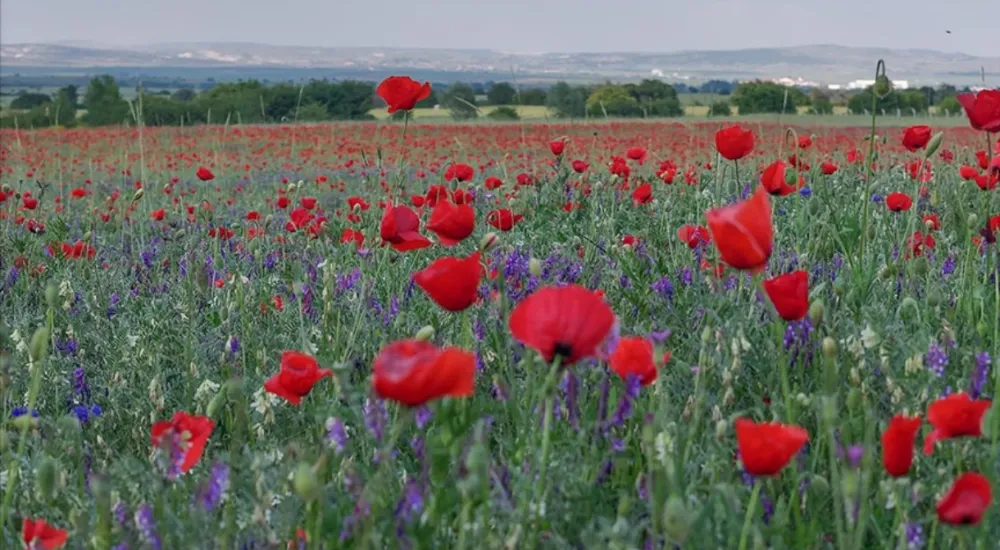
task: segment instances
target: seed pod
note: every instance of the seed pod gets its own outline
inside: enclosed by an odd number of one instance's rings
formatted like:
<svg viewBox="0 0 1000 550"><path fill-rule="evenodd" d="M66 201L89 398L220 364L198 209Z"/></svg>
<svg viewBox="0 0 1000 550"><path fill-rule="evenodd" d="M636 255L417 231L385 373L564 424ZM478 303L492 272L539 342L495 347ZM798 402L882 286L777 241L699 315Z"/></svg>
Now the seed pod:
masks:
<svg viewBox="0 0 1000 550"><path fill-rule="evenodd" d="M822 349L824 356L828 358L833 358L837 356L838 350L838 344L833 338L829 337L825 337L822 342Z"/></svg>
<svg viewBox="0 0 1000 550"><path fill-rule="evenodd" d="M303 462L298 465L293 475L293 487L296 493L305 500L310 501L314 500L320 496L320 486L312 466Z"/></svg>
<svg viewBox="0 0 1000 550"><path fill-rule="evenodd" d="M35 471L35 483L36 495L40 503L47 504L51 501L54 495L59 471L58 466L55 460L49 457L43 457Z"/></svg>
<svg viewBox="0 0 1000 550"><path fill-rule="evenodd" d="M529 272L536 277L540 277L542 273L542 265L540 261L536 258L531 258L529 262Z"/></svg>
<svg viewBox="0 0 1000 550"><path fill-rule="evenodd" d="M483 236L483 237L480 241L480 251L484 253L489 251L493 249L499 245L499 236L494 232L490 232Z"/></svg>
<svg viewBox="0 0 1000 550"><path fill-rule="evenodd" d="M925 150L924 159L930 159L939 148L942 142L943 138L943 132L937 132L931 139L928 143Z"/></svg>
<svg viewBox="0 0 1000 550"><path fill-rule="evenodd" d="M41 327L35 331L31 339L29 347L29 354L33 362L37 362L43 360L47 354L49 342L49 332L47 328Z"/></svg>
<svg viewBox="0 0 1000 550"><path fill-rule="evenodd" d="M435 330L433 326L428 325L421 328L416 334L415 339L422 341L428 341L432 339L435 335Z"/></svg>
<svg viewBox="0 0 1000 550"><path fill-rule="evenodd" d="M820 300L816 300L809 306L808 315L810 320L815 327L819 327L822 323L824 317L825 311L824 303Z"/></svg>

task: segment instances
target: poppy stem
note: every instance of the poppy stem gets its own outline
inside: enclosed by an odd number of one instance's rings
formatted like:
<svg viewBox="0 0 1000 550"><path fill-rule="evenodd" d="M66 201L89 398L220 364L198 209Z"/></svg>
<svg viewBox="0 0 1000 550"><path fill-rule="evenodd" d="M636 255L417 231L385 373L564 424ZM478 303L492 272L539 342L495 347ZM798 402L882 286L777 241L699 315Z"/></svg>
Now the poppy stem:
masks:
<svg viewBox="0 0 1000 550"><path fill-rule="evenodd" d="M552 420L554 404L554 391L558 373L562 372L560 368L561 356L556 356L550 368L544 384L543 429L542 435L541 452L538 468L538 480L534 487L531 499L528 504L529 512L532 505L539 511L543 509L542 503L535 500L544 500L546 494L548 459L551 443ZM531 548L536 544L537 531L533 531Z"/></svg>
<svg viewBox="0 0 1000 550"><path fill-rule="evenodd" d="M741 532L738 550L746 550L750 529L756 506L760 496L762 481L758 479L754 481L754 486L750 498L744 520Z"/></svg>
<svg viewBox="0 0 1000 550"><path fill-rule="evenodd" d="M875 73L875 82L871 88L872 98L872 119L871 132L869 138L869 156L865 159L866 165L865 169L867 175L865 185L864 205L861 229L859 252L859 262L862 272L864 268L867 237L867 230L869 218L869 209L872 183L874 174L873 168L875 148L878 94L876 90L879 85L880 77L885 77L885 61L879 58Z"/></svg>

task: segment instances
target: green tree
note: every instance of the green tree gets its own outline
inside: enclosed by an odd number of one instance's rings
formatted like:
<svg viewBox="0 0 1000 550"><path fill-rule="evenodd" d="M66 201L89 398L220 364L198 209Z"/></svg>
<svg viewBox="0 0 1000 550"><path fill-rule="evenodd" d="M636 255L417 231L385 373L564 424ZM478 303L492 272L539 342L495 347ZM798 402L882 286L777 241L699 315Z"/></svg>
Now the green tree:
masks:
<svg viewBox="0 0 1000 550"><path fill-rule="evenodd" d="M37 93L21 92L10 104L10 108L14 110L29 110L34 108L51 102L52 98L48 94Z"/></svg>
<svg viewBox="0 0 1000 550"><path fill-rule="evenodd" d="M185 103L194 100L197 94L194 89L190 88L181 88L176 91L171 95L171 99L175 101Z"/></svg>
<svg viewBox="0 0 1000 550"><path fill-rule="evenodd" d="M944 98L937 105L938 112L949 115L957 115L962 113L963 109L956 96L952 95Z"/></svg>
<svg viewBox="0 0 1000 550"><path fill-rule="evenodd" d="M329 119L329 115L325 107L315 103L310 103L299 106L297 120L301 122L317 122L324 121Z"/></svg>
<svg viewBox="0 0 1000 550"><path fill-rule="evenodd" d="M554 113L556 117L563 118L581 118L585 116L586 112L588 92L585 87L572 86L562 80L553 85L550 89L547 96L547 105Z"/></svg>
<svg viewBox="0 0 1000 550"><path fill-rule="evenodd" d="M613 117L636 117L642 115L642 110L638 102L628 91L625 87L611 84L606 84L595 90L587 100L586 105L587 114L594 117L607 115Z"/></svg>
<svg viewBox="0 0 1000 550"><path fill-rule="evenodd" d="M133 102L133 107L142 117L143 123L149 126L175 126L180 125L186 120L186 109L183 103L174 101L156 94L144 93Z"/></svg>
<svg viewBox="0 0 1000 550"><path fill-rule="evenodd" d="M53 124L64 126L74 126L76 122L77 109L75 97L75 87L69 86L60 89L50 107L50 112L53 119Z"/></svg>
<svg viewBox="0 0 1000 550"><path fill-rule="evenodd" d="M833 105L829 97L818 89L814 89L810 95L811 108L809 109L810 114L833 114Z"/></svg>
<svg viewBox="0 0 1000 550"><path fill-rule="evenodd" d="M806 106L810 103L807 95L799 89L785 86L776 83L760 81L740 83L734 91L732 97L732 103L737 106L741 115L760 113L796 113L796 108L800 106Z"/></svg>
<svg viewBox="0 0 1000 550"><path fill-rule="evenodd" d="M196 112L200 121L219 123L227 121L238 123L262 122L265 118L264 87L259 81L252 80L219 84L197 96L196 100L192 102L192 111Z"/></svg>
<svg viewBox="0 0 1000 550"><path fill-rule="evenodd" d="M325 107L330 118L338 120L365 120L373 118L369 112L374 106L374 83L350 80L337 83L323 80L312 80L302 89L303 103L315 103Z"/></svg>
<svg viewBox="0 0 1000 550"><path fill-rule="evenodd" d="M546 105L547 99L547 91L542 88L526 88L519 91L521 105L528 105L541 106Z"/></svg>
<svg viewBox="0 0 1000 550"><path fill-rule="evenodd" d="M518 112L513 108L509 106L499 106L491 111L486 115L490 120L499 121L514 121L520 119Z"/></svg>
<svg viewBox="0 0 1000 550"><path fill-rule="evenodd" d="M731 116L732 112L729 103L725 101L719 101L712 103L707 114L710 116Z"/></svg>
<svg viewBox="0 0 1000 550"><path fill-rule="evenodd" d="M635 98L645 116L683 116L683 110L681 106L675 89L670 85L658 80L646 79L637 84L626 84L625 88L633 98Z"/></svg>
<svg viewBox="0 0 1000 550"><path fill-rule="evenodd" d="M445 95L444 104L448 109L452 117L457 120L466 120L478 117L478 110L474 91L470 85L463 83L454 83L447 91Z"/></svg>
<svg viewBox="0 0 1000 550"><path fill-rule="evenodd" d="M75 108L79 105L79 95L77 86L73 85L67 85L67 86L60 88L56 95L57 99L60 94L65 94L65 100Z"/></svg>
<svg viewBox="0 0 1000 550"><path fill-rule="evenodd" d="M492 85L487 92L487 103L490 105L510 105L516 103L517 95L517 90L510 84L506 82L500 82Z"/></svg>
<svg viewBox="0 0 1000 550"><path fill-rule="evenodd" d="M276 122L285 121L290 121L296 119L296 108L299 104L300 98L300 91L302 88L288 84L278 84L267 88L264 94L265 112L268 120Z"/></svg>
<svg viewBox="0 0 1000 550"><path fill-rule="evenodd" d="M129 118L129 108L127 103L123 98L119 88L113 77L109 75L101 75L90 79L84 98L87 111L83 118L84 125L95 126L121 124Z"/></svg>

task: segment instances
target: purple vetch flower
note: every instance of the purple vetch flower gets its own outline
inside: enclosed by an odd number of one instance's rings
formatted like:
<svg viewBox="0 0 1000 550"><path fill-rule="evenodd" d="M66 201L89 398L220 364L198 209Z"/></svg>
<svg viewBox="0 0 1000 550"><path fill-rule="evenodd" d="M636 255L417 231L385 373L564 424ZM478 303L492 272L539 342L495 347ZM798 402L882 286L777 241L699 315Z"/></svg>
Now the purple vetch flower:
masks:
<svg viewBox="0 0 1000 550"><path fill-rule="evenodd" d="M420 436L416 436L411 439L410 444L412 450L415 456L418 460L422 459L424 450L425 443L423 437Z"/></svg>
<svg viewBox="0 0 1000 550"><path fill-rule="evenodd" d="M814 348L811 344L811 336L814 330L811 321L808 316L798 321L792 321L787 323L783 339L783 346L785 350L789 352L789 360L791 365L796 365L801 358L806 363L812 362Z"/></svg>
<svg viewBox="0 0 1000 550"><path fill-rule="evenodd" d="M812 192L811 188L807 187L803 187L803 188L799 190L799 195L803 197L803 198L807 198L811 196Z"/></svg>
<svg viewBox="0 0 1000 550"><path fill-rule="evenodd" d="M988 352L984 351L975 355L975 368L972 375L970 386L970 396L974 399L979 399L982 395L982 393L988 378L991 362L991 358Z"/></svg>
<svg viewBox="0 0 1000 550"><path fill-rule="evenodd" d="M854 469L858 469L861 465L864 454L864 447L858 443L847 448L846 455L849 465Z"/></svg>
<svg viewBox="0 0 1000 550"><path fill-rule="evenodd" d="M116 523L121 527L125 529L130 527L130 516L128 508L124 501L119 500L113 508L113 513Z"/></svg>
<svg viewBox="0 0 1000 550"><path fill-rule="evenodd" d="M228 342L227 349L230 355L235 355L239 352L240 348L240 342L237 336L231 336Z"/></svg>
<svg viewBox="0 0 1000 550"><path fill-rule="evenodd" d="M78 342L73 338L62 339L56 338L56 348L63 356L76 356L79 349Z"/></svg>
<svg viewBox="0 0 1000 550"><path fill-rule="evenodd" d="M690 286L693 282L693 272L689 266L682 267L681 278L682 283L686 286Z"/></svg>
<svg viewBox="0 0 1000 550"><path fill-rule="evenodd" d="M595 481L595 485L600 485L604 483L610 476L613 470L613 462L610 460L605 461L600 470Z"/></svg>
<svg viewBox="0 0 1000 550"><path fill-rule="evenodd" d="M508 393L504 385L495 378L494 379L491 386L491 396L495 399L502 402L506 402L509 397Z"/></svg>
<svg viewBox="0 0 1000 550"><path fill-rule="evenodd" d="M214 510L222 500L223 496L229 485L229 477L230 469L225 463L219 462L212 467L210 475L208 479L199 489L196 494L196 502L207 512Z"/></svg>
<svg viewBox="0 0 1000 550"><path fill-rule="evenodd" d="M567 410L567 415L569 423L575 430L579 428L580 411L577 398L579 390L579 380L574 370L568 368L561 385L564 393L564 399Z"/></svg>
<svg viewBox="0 0 1000 550"><path fill-rule="evenodd" d="M417 516L423 511L424 503L422 494L419 485L412 479L407 482L402 496L398 502L394 511L394 516L401 522L408 522L413 518Z"/></svg>
<svg viewBox="0 0 1000 550"><path fill-rule="evenodd" d="M882 195L877 193L873 193L871 197L871 200L876 203L882 203L884 199Z"/></svg>
<svg viewBox="0 0 1000 550"><path fill-rule="evenodd" d="M364 521L371 513L370 505L362 499L356 502L352 514L344 520L342 529L339 538L340 542L345 542L353 536L355 527Z"/></svg>
<svg viewBox="0 0 1000 550"><path fill-rule="evenodd" d="M921 550L924 546L926 542L923 535L923 527L917 523L907 523L905 527L905 534L907 543L906 550Z"/></svg>
<svg viewBox="0 0 1000 550"><path fill-rule="evenodd" d="M428 407L425 404L417 408L415 416L415 422L418 429L423 429L430 421L433 415L432 410Z"/></svg>
<svg viewBox="0 0 1000 550"><path fill-rule="evenodd" d="M95 404L90 406L79 404L73 406L71 411L78 420L81 425L87 425L94 418L100 417L103 412L100 406Z"/></svg>
<svg viewBox="0 0 1000 550"><path fill-rule="evenodd" d="M149 546L155 550L160 550L162 547L162 542L160 536L157 531L157 527L153 513L152 507L145 503L137 509L135 516L135 521L139 531L143 539Z"/></svg>
<svg viewBox="0 0 1000 550"><path fill-rule="evenodd" d="M927 353L925 355L925 361L928 369L932 371L937 377L943 377L945 369L949 361L947 351L933 341L929 344Z"/></svg>
<svg viewBox="0 0 1000 550"><path fill-rule="evenodd" d="M82 367L78 367L72 372L73 380L73 392L84 401L89 401L91 392L84 369Z"/></svg>
<svg viewBox="0 0 1000 550"><path fill-rule="evenodd" d="M775 514L775 508L773 500L765 493L761 493L760 500L762 507L762 519L766 526Z"/></svg>
<svg viewBox="0 0 1000 550"><path fill-rule="evenodd" d="M16 407L12 409L11 414L11 418L17 418L26 414L28 414L28 408L23 406L21 407ZM31 412L31 418L39 418L40 414L38 410L32 409Z"/></svg>
<svg viewBox="0 0 1000 550"><path fill-rule="evenodd" d="M651 284L651 289L658 294L665 300L669 301L673 298L674 290L673 285L668 277L664 277Z"/></svg>
<svg viewBox="0 0 1000 550"><path fill-rule="evenodd" d="M326 440L338 455L343 453L346 448L348 441L348 437L344 423L341 419L334 417L326 420L326 427L327 431Z"/></svg>
<svg viewBox="0 0 1000 550"><path fill-rule="evenodd" d="M666 328L661 331L653 331L649 333L649 337L651 341L655 344L660 344L664 342L671 334L671 330L668 328Z"/></svg>
<svg viewBox="0 0 1000 550"><path fill-rule="evenodd" d="M647 475L644 473L640 473L636 480L635 485L636 490L638 499L642 501L646 501L649 495L649 485Z"/></svg>
<svg viewBox="0 0 1000 550"><path fill-rule="evenodd" d="M631 417L633 408L632 405L634 400L638 397L641 384L641 378L630 373L626 381L625 389L620 400L614 416L610 422L611 426L620 426L624 424L627 419Z"/></svg>
<svg viewBox="0 0 1000 550"><path fill-rule="evenodd" d="M629 289L632 287L631 282L627 275L622 274L619 279L620 286L624 289Z"/></svg>
<svg viewBox="0 0 1000 550"><path fill-rule="evenodd" d="M365 425L371 434L377 441L381 441L383 436L387 414L384 403L378 399L366 398L363 408L363 413L365 421Z"/></svg>
<svg viewBox="0 0 1000 550"><path fill-rule="evenodd" d="M17 282L19 278L19 269L16 267L12 267L8 272L5 281L5 286L7 289L12 288Z"/></svg>

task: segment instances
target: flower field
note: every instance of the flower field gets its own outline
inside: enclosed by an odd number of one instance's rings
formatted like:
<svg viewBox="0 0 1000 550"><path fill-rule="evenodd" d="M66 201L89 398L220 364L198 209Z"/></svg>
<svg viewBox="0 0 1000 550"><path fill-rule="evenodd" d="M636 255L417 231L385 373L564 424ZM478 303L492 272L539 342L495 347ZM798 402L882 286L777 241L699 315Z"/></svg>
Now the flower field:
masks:
<svg viewBox="0 0 1000 550"><path fill-rule="evenodd" d="M0 132L0 364L2 548L510 548L934 548L995 549L1000 535L1000 414L992 401L1000 387L996 363L1000 348L1000 155L1000 116L968 109L969 128L869 128L668 122L436 125L394 123L15 131Z"/></svg>

